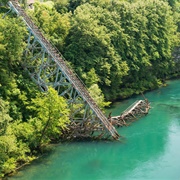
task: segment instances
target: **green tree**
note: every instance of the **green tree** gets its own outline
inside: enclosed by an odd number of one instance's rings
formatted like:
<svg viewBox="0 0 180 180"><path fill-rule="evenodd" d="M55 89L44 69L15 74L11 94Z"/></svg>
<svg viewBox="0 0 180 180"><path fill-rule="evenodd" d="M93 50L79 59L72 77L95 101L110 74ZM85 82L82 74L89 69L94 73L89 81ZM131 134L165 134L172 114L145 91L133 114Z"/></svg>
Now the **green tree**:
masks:
<svg viewBox="0 0 180 180"><path fill-rule="evenodd" d="M69 2L69 0L55 0L55 5L54 6L58 13L59 12L61 14L63 14L67 12L68 12Z"/></svg>
<svg viewBox="0 0 180 180"><path fill-rule="evenodd" d="M99 82L99 79L96 73L94 68L93 68L91 69L90 70L90 71L86 73L82 74L82 76L85 81L86 86L89 88L91 85L96 84Z"/></svg>
<svg viewBox="0 0 180 180"><path fill-rule="evenodd" d="M73 25L66 40L66 48L64 52L65 57L72 63L75 70L82 79L86 76L85 82L89 75L85 73L89 73L93 67L99 80L98 86L102 88L103 92L106 96L106 99L109 95L110 98L116 97L116 94L111 92L118 88L122 81L123 76L127 75L128 67L126 63L119 55L111 42L117 38L126 38L124 33L122 29L116 23L114 19L114 14L105 9L101 7L96 7L88 3L87 3L80 6L74 11L74 15L72 21ZM116 84L111 82L116 78ZM106 88L107 90L105 94L105 93Z"/></svg>
<svg viewBox="0 0 180 180"><path fill-rule="evenodd" d="M17 164L21 164L22 162L26 162L30 160L30 156L27 156L27 153L30 153L30 150L28 146L25 142L19 141L14 130L15 129L15 125L16 124L12 123L12 119L9 115L9 108L8 103L0 99L0 177L2 177L6 174L11 173L17 166ZM26 130L24 125L23 129L21 129L23 133Z"/></svg>
<svg viewBox="0 0 180 180"><path fill-rule="evenodd" d="M138 1L134 3L122 2L118 4L114 7L115 11L120 14L121 20L121 26L124 30L124 33L128 35L127 38L126 50L122 49L118 46L116 46L120 55L125 59L128 64L130 70L128 74L123 80L123 86L120 87L121 90L120 95L124 97L128 96L134 93L138 94L143 91L156 88L161 84L161 79L165 78L168 73L173 66L174 63L171 57L172 50L174 46L176 34L176 27L173 21L173 17L171 9L167 3L160 1L149 0L147 1Z"/></svg>
<svg viewBox="0 0 180 180"><path fill-rule="evenodd" d="M9 102L11 116L14 120L15 119L21 118L22 115L19 111L19 105L17 102L17 98L18 96L21 92L17 84L17 77L20 73L22 70L20 67L21 62L24 48L25 48L26 44L24 41L24 38L26 34L26 29L23 23L20 19L15 18L11 18L7 16L6 15L5 19L1 19L0 24L0 40L1 38L0 47L0 67L1 71L0 82L0 95L1 97Z"/></svg>
<svg viewBox="0 0 180 180"><path fill-rule="evenodd" d="M5 5L8 3L8 0L1 0L1 3Z"/></svg>
<svg viewBox="0 0 180 180"><path fill-rule="evenodd" d="M69 18L70 14L67 13L63 14L59 14L56 10L52 1L48 1L48 2L41 3L37 2L34 5L34 9L29 10L29 13L34 20L37 25L44 33L47 38L61 51L63 50L64 42L67 35L69 31L70 26L70 22Z"/></svg>
<svg viewBox="0 0 180 180"><path fill-rule="evenodd" d="M9 115L9 106L8 102L3 101L0 97L0 135L3 135L6 131L8 125L11 120L12 120L10 116Z"/></svg>
<svg viewBox="0 0 180 180"><path fill-rule="evenodd" d="M62 130L66 128L69 122L69 111L65 100L57 94L57 92L52 88L50 86L48 92L44 93L38 93L36 98L32 99L32 104L28 107L34 111L34 116L35 117L30 120L31 124L37 128L37 133L38 145L40 148L40 146L49 142L54 139L59 139L60 136L62 132Z"/></svg>
<svg viewBox="0 0 180 180"><path fill-rule="evenodd" d="M106 107L110 105L110 102L105 102L105 99L103 94L101 90L98 86L97 84L94 84L90 86L89 90L90 94L93 98L97 104L101 109L105 109L103 108Z"/></svg>

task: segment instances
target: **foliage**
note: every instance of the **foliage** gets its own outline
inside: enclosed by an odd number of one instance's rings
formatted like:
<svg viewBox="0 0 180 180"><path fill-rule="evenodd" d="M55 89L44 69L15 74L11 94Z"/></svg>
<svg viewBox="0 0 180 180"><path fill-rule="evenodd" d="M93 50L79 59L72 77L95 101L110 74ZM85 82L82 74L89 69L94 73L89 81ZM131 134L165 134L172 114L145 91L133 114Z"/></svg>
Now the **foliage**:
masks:
<svg viewBox="0 0 180 180"><path fill-rule="evenodd" d="M51 87L49 87L49 89L47 93L39 93L35 96L37 97L33 99L31 104L28 108L33 110L34 112L35 117L30 119L30 123L37 128L36 135L37 133L38 141L38 146L41 146L41 144L48 143L50 140L59 138L61 134L61 130L64 130L69 122L69 111L66 102L63 98L59 96L56 90L55 90Z"/></svg>
<svg viewBox="0 0 180 180"><path fill-rule="evenodd" d="M0 107L1 105L0 112L1 116L0 117L0 177L3 177L4 174L6 174L10 173L16 168L17 162L21 162L28 161L29 157L25 154L30 152L30 150L26 144L18 140L14 133L13 129L14 127L14 123L9 122L12 120L9 115L9 108L8 103L0 99Z"/></svg>
<svg viewBox="0 0 180 180"><path fill-rule="evenodd" d="M126 2L121 3L117 4L115 8L120 14L122 23L121 26L126 34L128 34L128 47L124 50L118 47L119 52L124 58L128 64L130 70L127 77L124 78L123 82L123 86L124 90L129 89L129 88L134 90L130 92L139 94L142 91L158 87L158 79L163 79L173 66L174 62L172 60L171 55L171 51L173 48L173 44L175 40L175 35L176 27L173 21L173 18L171 10L167 3L160 1L156 1L150 0L142 2L138 1L132 5ZM120 94L124 94L124 92L120 92Z"/></svg>
<svg viewBox="0 0 180 180"><path fill-rule="evenodd" d="M152 0L144 1L134 0L130 1L90 0L85 0L81 1L75 0L69 0L60 1L56 0L54 4L49 2L40 4L36 3L33 16L38 24L53 41L62 38L63 43L57 46L71 65L89 88L93 84L97 84L102 91L107 100L129 97L133 94L138 94L147 90L157 88L172 71L175 66L174 62L171 56L174 46L179 44L176 24L178 24L179 18L179 13L176 7L179 1L156 1ZM65 34L60 34L58 38L55 33L56 29L51 32L48 32L49 27L52 26L51 22L57 24L54 19L49 20L50 15L52 18L57 11L60 16L68 16L68 27ZM171 8L168 4L173 5L174 11L172 12ZM43 12L47 13L44 16Z"/></svg>
<svg viewBox="0 0 180 180"><path fill-rule="evenodd" d="M64 41L68 33L70 26L69 14L60 14L56 11L54 7L54 3L51 1L47 1L49 2L39 3L38 2L34 4L34 9L29 10L29 14L30 14L36 23L39 28L41 28L44 33L49 40L61 51L62 51L64 45Z"/></svg>
<svg viewBox="0 0 180 180"><path fill-rule="evenodd" d="M144 91L156 88L162 85L165 79L172 75L177 76L180 74L179 59L173 60L172 55L176 46L177 55L179 50L180 12L179 10L180 4L179 0L121 0L117 1L113 0L56 0L42 3L36 2L33 9L27 11L46 36L64 55L73 69L77 72L80 77L84 81L92 96L101 108L108 106L110 104L107 100L114 100L118 98L126 98L134 94L138 94ZM0 131L0 178L16 169L17 167L34 159L39 150L43 150L44 146L50 142L59 139L63 129L66 128L69 121L69 110L64 99L58 96L56 91L49 87L49 91L45 93L41 93L20 66L23 60L23 51L26 46L27 31L25 26L21 19L10 14L0 21ZM6 11L6 7L0 7L0 16L2 17ZM0 4L8 2L6 0L2 0Z"/></svg>
<svg viewBox="0 0 180 180"><path fill-rule="evenodd" d="M137 1L132 3L124 2L116 2L104 1L98 2L94 0L79 6L74 10L74 15L72 18L72 26L66 40L66 48L64 52L65 57L74 65L74 68L81 78L87 78L87 74L93 67L99 80L98 85L102 90L107 99L125 98L133 94L138 94L149 89L153 89L159 86L159 79L164 79L173 67L174 63L171 57L171 53L177 38L176 33L176 28L171 9L168 4L162 1L155 1L151 0L147 1ZM86 79L83 80L87 83Z"/></svg>
<svg viewBox="0 0 180 180"><path fill-rule="evenodd" d="M56 138L58 139L61 133L61 129L66 127L66 123L68 123L68 109L65 102L62 98L57 97L57 94L51 90L46 96L41 94L37 95L41 101L48 103L47 98L53 97L56 98L54 101L58 103L49 105L49 107L53 108L50 116L51 124L46 127L44 131L43 136L42 135L43 129L46 125L46 118L40 117L40 112L43 107L46 112L41 114L47 115L48 111L47 112L44 105L39 103L36 107L41 107L37 113L37 110L29 109L32 99L38 103L38 99L34 98L39 91L35 85L26 73L21 67L21 65L23 58L23 51L26 45L25 40L27 34L25 26L21 19L7 16L0 21L0 68L1 72L0 79L0 178L7 174L12 173L17 167L34 159L35 153L38 153L38 148L42 143L47 142ZM50 98L49 103L54 100ZM0 14L1 17L4 14ZM38 126L39 123L42 126ZM52 93L50 97L50 92ZM44 96L46 99L43 99Z"/></svg>
<svg viewBox="0 0 180 180"><path fill-rule="evenodd" d="M10 17L6 16L5 19L1 19L0 24L0 68L1 72L0 79L0 177L2 177L6 174L10 173L16 168L17 164L21 164L23 162L29 161L31 155L27 156L30 151L26 143L19 141L16 136L14 130L14 123L18 120L22 119L25 113L25 108L21 105L25 104L28 97L25 97L25 95L28 91L24 92L26 88L23 89L23 84L20 85L22 75L22 71L19 66L25 45L24 38L26 34L26 29L24 25L20 19ZM28 81L24 79L24 84L27 83L26 85L28 86L33 83L27 84ZM19 103L23 101L23 104ZM2 18L2 13L0 15ZM24 93L24 98L22 98ZM30 87L33 89L33 86Z"/></svg>
<svg viewBox="0 0 180 180"><path fill-rule="evenodd" d="M8 125L8 123L12 120L10 116L9 115L9 108L8 104L9 106L8 102L6 102L1 99L0 100L0 137L2 134L3 136L6 131L6 129Z"/></svg>
<svg viewBox="0 0 180 180"><path fill-rule="evenodd" d="M105 107L109 106L110 104L110 102L105 102L104 96L100 88L99 88L97 84L94 84L90 86L89 90L90 94L94 99L98 106L102 109Z"/></svg>
<svg viewBox="0 0 180 180"><path fill-rule="evenodd" d="M107 10L100 7L95 7L87 3L77 8L74 13L73 20L73 25L70 31L66 41L65 57L72 62L76 71L82 79L86 76L83 74L89 72L93 67L99 80L99 86L109 89L112 85L111 89L115 89L121 84L123 76L127 75L128 68L126 62L122 59L114 48L112 42L112 38L122 38L120 37L126 38L126 36L118 25L114 20L114 14L112 14ZM115 78L119 80L113 83ZM112 98L114 94L111 92Z"/></svg>
<svg viewBox="0 0 180 180"><path fill-rule="evenodd" d="M7 4L8 0L1 0L1 3L5 5Z"/></svg>

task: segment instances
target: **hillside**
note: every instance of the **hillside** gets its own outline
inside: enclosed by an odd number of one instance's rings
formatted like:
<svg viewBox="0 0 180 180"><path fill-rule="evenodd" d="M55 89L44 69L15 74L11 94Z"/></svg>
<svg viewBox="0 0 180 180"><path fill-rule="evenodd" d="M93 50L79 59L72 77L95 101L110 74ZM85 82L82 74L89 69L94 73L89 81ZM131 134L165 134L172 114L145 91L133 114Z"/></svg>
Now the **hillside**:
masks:
<svg viewBox="0 0 180 180"><path fill-rule="evenodd" d="M41 3L36 1L30 9L27 4L22 4L44 34L59 50L64 56L72 67L86 84L99 106L103 108L109 104L108 101L112 101L129 97L135 94L139 94L145 91L154 89L163 85L166 79L173 77L179 77L180 73L179 46L180 14L179 10L180 4L178 0L170 1L138 0L134 1L86 0L81 1L69 0L63 1L57 0ZM1 2L0 13L1 17L5 16L0 22L0 132L0 177L9 174L24 164L29 162L39 156L45 149L49 143L61 140L62 131L69 122L69 111L66 100L58 96L56 91L51 88L49 92L45 93L40 92L37 86L33 83L28 75L23 69L21 65L23 61L23 52L26 46L27 30L20 18L17 18L15 14L10 13L4 16L9 8L1 4L8 1L5 0ZM59 115L59 108L61 112Z"/></svg>

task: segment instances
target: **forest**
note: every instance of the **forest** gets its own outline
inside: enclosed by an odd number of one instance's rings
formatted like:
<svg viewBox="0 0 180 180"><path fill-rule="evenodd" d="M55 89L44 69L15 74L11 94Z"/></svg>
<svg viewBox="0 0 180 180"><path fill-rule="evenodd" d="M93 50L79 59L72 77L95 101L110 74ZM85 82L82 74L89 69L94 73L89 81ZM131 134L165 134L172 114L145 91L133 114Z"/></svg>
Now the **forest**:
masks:
<svg viewBox="0 0 180 180"><path fill-rule="evenodd" d="M73 69L83 81L97 103L100 107L104 108L114 101L119 100L154 89L165 85L167 79L174 78L179 78L180 74L180 9L180 0L57 0L40 2L36 1L33 6L29 6L26 0L19 1L19 2L43 33L60 51ZM69 109L66 101L63 97L59 96L55 90L50 87L48 92L42 93L23 69L21 65L23 61L23 52L27 45L25 39L27 35L27 30L25 25L19 17L12 13L6 14L9 9L7 5L8 0L3 0L0 4L0 15L1 19L0 24L0 178L16 171L25 164L29 163L33 160L37 158L47 150L49 144L53 142L59 142L64 129L66 129L69 123Z"/></svg>

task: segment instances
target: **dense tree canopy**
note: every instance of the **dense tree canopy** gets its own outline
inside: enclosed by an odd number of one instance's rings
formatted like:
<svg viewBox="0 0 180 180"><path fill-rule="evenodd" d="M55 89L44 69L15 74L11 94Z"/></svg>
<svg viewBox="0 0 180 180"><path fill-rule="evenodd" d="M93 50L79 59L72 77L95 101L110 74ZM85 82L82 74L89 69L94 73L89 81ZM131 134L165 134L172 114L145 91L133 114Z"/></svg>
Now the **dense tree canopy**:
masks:
<svg viewBox="0 0 180 180"><path fill-rule="evenodd" d="M23 50L25 49L26 45L25 39L27 35L26 28L21 19L10 15L0 20L0 71L1 69L0 78L0 178L9 173L13 172L17 167L34 159L37 151L42 150L42 146L46 145L49 142L60 137L62 128L65 128L69 121L68 118L68 108L64 99L58 96L56 91L51 90L45 95L39 92L38 88L36 86L27 75L25 71L20 67L23 59ZM50 119L51 123L48 123L47 117L47 113L51 114ZM52 111L46 111L46 107L51 107ZM37 108L33 111L32 106ZM0 13L1 18L4 13ZM55 103L50 102L55 100ZM41 103L47 103L45 105Z"/></svg>
<svg viewBox="0 0 180 180"><path fill-rule="evenodd" d="M38 27L42 29L47 38L61 51L62 51L63 47L64 47L65 39L69 31L70 25L69 14L59 14L54 8L54 3L51 1L49 1L49 2L41 4L40 3L36 3L33 10L29 10L29 13L37 24Z"/></svg>
<svg viewBox="0 0 180 180"><path fill-rule="evenodd" d="M119 53L126 61L130 70L127 77L123 81L123 86L128 89L133 89L132 93L139 93L142 91L157 87L161 79L165 78L166 73L170 72L170 68L174 65L171 57L171 53L175 37L174 34L176 31L176 27L173 22L172 13L168 4L161 1L151 1L139 2L139 1L133 4L133 6L128 3L122 2L124 3L117 4L115 9L120 13L121 20L122 22L121 26L124 30L124 33L128 35L127 46L129 47L125 49L125 51L118 47Z"/></svg>
<svg viewBox="0 0 180 180"><path fill-rule="evenodd" d="M180 6L179 0L70 0L56 0L44 2L36 2L31 10L27 8L26 1L21 1L29 14L48 39L58 48L65 57L72 68L77 72L88 88L90 93L100 107L102 108L110 104L108 101L125 98L152 89L157 88L163 84L164 80L173 76L176 77L180 75L180 61L178 58L174 59L173 56L179 56ZM62 131L66 127L69 122L69 111L66 102L63 98L58 96L56 91L49 87L49 91L42 94L21 67L23 59L23 51L26 46L27 32L26 28L21 19L16 17L12 14L8 14L0 22L0 128L0 178L11 172L18 166L30 161L36 157L38 151L42 151L47 144L60 138ZM0 17L3 17L4 13L8 11L7 7L0 7ZM7 3L7 0L2 0L0 5Z"/></svg>
<svg viewBox="0 0 180 180"><path fill-rule="evenodd" d="M79 4L73 12L72 21L72 25L66 40L64 55L72 64L77 73L83 78L88 76L84 74L89 72L91 68L95 68L95 73L99 79L98 84L104 93L107 99L114 99L127 97L135 93L139 93L146 90L156 88L162 83L161 80L166 77L173 67L174 63L171 57L172 50L175 44L175 39L177 39L176 26L174 22L173 15L170 7L167 2L150 0L146 1L136 1L133 3L122 1L113 1L101 1L99 2L95 1L87 1L83 4Z"/></svg>

